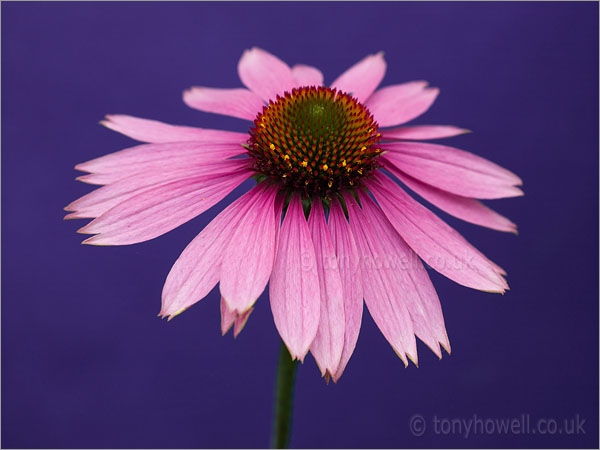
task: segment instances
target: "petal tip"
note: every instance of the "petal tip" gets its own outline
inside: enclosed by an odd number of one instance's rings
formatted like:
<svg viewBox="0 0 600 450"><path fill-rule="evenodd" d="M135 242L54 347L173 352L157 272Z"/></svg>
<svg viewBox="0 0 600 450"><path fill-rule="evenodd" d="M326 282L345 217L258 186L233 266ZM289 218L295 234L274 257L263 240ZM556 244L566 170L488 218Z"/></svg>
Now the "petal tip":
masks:
<svg viewBox="0 0 600 450"><path fill-rule="evenodd" d="M179 315L188 309L190 307L187 307L169 315L167 321L170 322L171 320Z"/></svg>
<svg viewBox="0 0 600 450"><path fill-rule="evenodd" d="M414 365L418 368L419 366L418 362L418 358L416 354L415 355L414 357L410 355L407 352L407 356Z"/></svg>
<svg viewBox="0 0 600 450"><path fill-rule="evenodd" d="M96 234L94 233L89 231L88 228L90 224L88 224L82 227L75 231L78 233L81 234ZM88 238L88 240L90 239L92 238Z"/></svg>
<svg viewBox="0 0 600 450"><path fill-rule="evenodd" d="M302 353L298 352L298 353L290 351L290 354L292 358L292 360L297 360L301 363L303 364L307 354L308 354L309 349L308 349ZM288 350L289 351L289 347Z"/></svg>
<svg viewBox="0 0 600 450"><path fill-rule="evenodd" d="M87 175L82 175L77 177L76 176L75 180L78 181L88 184L95 184L88 181ZM77 169L77 165L76 167L76 170L80 170L82 169Z"/></svg>
<svg viewBox="0 0 600 450"><path fill-rule="evenodd" d="M63 218L63 220L71 220L81 218L78 214L77 212L69 212L69 214L65 215Z"/></svg>
<svg viewBox="0 0 600 450"><path fill-rule="evenodd" d="M440 344L445 351L446 351L448 355L451 355L451 348L450 344L448 340L444 341L446 342L440 342Z"/></svg>
<svg viewBox="0 0 600 450"><path fill-rule="evenodd" d="M182 99L185 104L189 107L193 108L192 104L191 103L191 99L190 97L200 88L194 87L190 87L182 92Z"/></svg>
<svg viewBox="0 0 600 450"><path fill-rule="evenodd" d="M88 238L81 242L82 244L89 245L96 245L93 240L96 236L97 235L95 235ZM79 233L80 231L78 230L77 232Z"/></svg>

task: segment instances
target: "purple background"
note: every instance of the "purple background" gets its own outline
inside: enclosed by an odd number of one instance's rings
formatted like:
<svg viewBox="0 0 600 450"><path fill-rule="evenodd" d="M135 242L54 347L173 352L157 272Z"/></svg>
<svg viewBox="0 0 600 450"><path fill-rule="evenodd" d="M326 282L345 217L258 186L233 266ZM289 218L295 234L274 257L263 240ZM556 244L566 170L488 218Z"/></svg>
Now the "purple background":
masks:
<svg viewBox="0 0 600 450"><path fill-rule="evenodd" d="M262 298L240 338L220 337L218 291L169 323L157 319L162 283L183 248L233 196L202 216L153 241L129 247L85 247L75 232L85 221L63 221L63 206L91 189L75 180L74 164L133 145L133 141L97 125L105 113L124 113L176 123L244 131L244 121L192 111L181 102L181 90L194 85L238 87L236 64L243 50L257 44L292 64L301 62L320 66L328 82L366 54L385 49L388 68L384 85L422 78L441 88L439 100L417 123L456 124L476 131L446 142L488 158L516 172L525 180L526 197L489 202L520 225L518 237L479 228L439 214L508 272L511 291L502 296L473 291L431 273L441 299L454 354L439 360L420 343L420 368L405 369L366 313L357 349L339 385L325 385L311 356L299 370L292 447L593 447L598 445L598 11L597 3L357 3L313 4L2 3L2 447L262 447L268 445L274 376L279 343L266 296ZM434 418L469 419L475 414L480 418L511 418L530 413L531 420L584 418L585 434L480 434L469 436L435 433ZM423 436L412 436L408 419L420 413L428 425Z"/></svg>

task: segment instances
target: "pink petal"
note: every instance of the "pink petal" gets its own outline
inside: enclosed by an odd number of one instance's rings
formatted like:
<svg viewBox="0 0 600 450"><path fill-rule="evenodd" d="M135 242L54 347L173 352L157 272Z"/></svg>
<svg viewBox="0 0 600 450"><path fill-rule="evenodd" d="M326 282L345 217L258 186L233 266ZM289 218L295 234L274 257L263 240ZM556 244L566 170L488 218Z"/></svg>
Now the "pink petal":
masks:
<svg viewBox="0 0 600 450"><path fill-rule="evenodd" d="M238 315L235 321L234 328L234 338L238 338L237 337L241 332L245 326L254 308L249 308L244 312Z"/></svg>
<svg viewBox="0 0 600 450"><path fill-rule="evenodd" d="M184 102L191 107L206 112L226 115L243 119L252 120L256 118L258 112L262 111L264 104L262 100L254 93L246 89L241 88L237 89L224 89L201 87L194 87L185 91L183 95Z"/></svg>
<svg viewBox="0 0 600 450"><path fill-rule="evenodd" d="M333 375L334 383L339 380L356 346L361 326L363 307L363 295L362 282L358 252L355 241L341 206L337 200L332 200L328 223L331 237L336 252L338 265L343 288L345 325L344 344L339 366Z"/></svg>
<svg viewBox="0 0 600 450"><path fill-rule="evenodd" d="M434 102L439 92L438 88L425 88L428 83L421 81L417 81L407 83L389 86L380 89L371 96L366 103L366 106L373 115L380 127L385 127L398 125L409 121L423 114Z"/></svg>
<svg viewBox="0 0 600 450"><path fill-rule="evenodd" d="M151 187L166 184L176 180L204 174L208 176L220 174L226 174L240 167L240 160L226 160L222 162L199 167L191 166L168 170L155 170L132 174L93 191L68 205L65 210L74 212L66 216L65 219L80 218L94 218L101 215L113 207Z"/></svg>
<svg viewBox="0 0 600 450"><path fill-rule="evenodd" d="M381 160L386 168L397 177L412 190L431 203L449 214L468 222L500 231L511 232L516 234L517 228L515 224L505 217L497 213L477 200L452 194L421 182L407 175L400 171L383 157Z"/></svg>
<svg viewBox="0 0 600 450"><path fill-rule="evenodd" d="M252 207L257 195L264 187L258 186L239 198L226 208L209 223L184 250L173 266L163 287L161 315L173 317L189 307L207 295L219 280L220 271L223 255L239 223L248 209Z"/></svg>
<svg viewBox="0 0 600 450"><path fill-rule="evenodd" d="M75 168L81 171L93 172L95 177L86 176L84 181L96 184L108 184L124 177L128 177L135 173L157 170L163 171L188 167L201 167L223 161L228 158L243 154L247 151L239 144L213 144L197 142L183 142L179 143L155 144L146 144L123 150L110 154L79 164Z"/></svg>
<svg viewBox="0 0 600 450"><path fill-rule="evenodd" d="M470 244L457 232L441 220L437 216L414 200L389 178L377 173L374 183L369 183L369 190L373 193L387 217L396 230L413 250L430 266L447 277L462 285L476 289L493 292L503 292L509 287L500 274L497 267Z"/></svg>
<svg viewBox="0 0 600 450"><path fill-rule="evenodd" d="M244 52L238 64L238 74L243 84L266 102L270 100L276 101L277 95L282 95L286 91L291 91L296 85L291 69L288 65L275 56L261 49L255 47Z"/></svg>
<svg viewBox="0 0 600 450"><path fill-rule="evenodd" d="M522 191L514 185L521 185L521 180L511 172L485 159L464 151L441 145L417 142L398 142L381 145L382 150L388 151L386 159L403 172L421 181L438 188L457 195L482 199L492 199L518 196L523 195Z"/></svg>
<svg viewBox="0 0 600 450"><path fill-rule="evenodd" d="M319 280L316 268L316 258L313 244L303 211L301 197L293 193L281 228L272 276L270 282L270 301L275 324L293 359L303 361L316 335L319 323L320 304Z"/></svg>
<svg viewBox="0 0 600 450"><path fill-rule="evenodd" d="M234 310L230 310L224 298L221 298L221 325L222 335L224 335L228 332L232 325L234 326L234 338L236 338L243 329L253 309L254 308L250 308L243 313L239 314Z"/></svg>
<svg viewBox="0 0 600 450"><path fill-rule="evenodd" d="M87 184L98 185L107 185L123 179L127 177L126 173L118 171L120 172L108 173L90 173L77 177L76 180L83 182ZM132 174L138 174L141 172L134 172Z"/></svg>
<svg viewBox="0 0 600 450"><path fill-rule="evenodd" d="M139 141L151 143L160 143L194 141L206 141L216 143L244 143L248 138L247 133L242 133L218 130L197 128L193 127L172 125L166 124L158 121L125 115L107 115L106 120L101 122L106 127Z"/></svg>
<svg viewBox="0 0 600 450"><path fill-rule="evenodd" d="M403 294L403 300L410 314L415 334L441 359L440 342L450 353L450 348L441 307L437 294L421 261L394 229L381 210L368 195L361 193L360 197L365 217L380 238L382 246L392 255L391 262Z"/></svg>
<svg viewBox="0 0 600 450"><path fill-rule="evenodd" d="M418 80L383 87L374 92L369 98L365 105L370 105L384 101L387 99L404 99L423 92L427 87L428 81Z"/></svg>
<svg viewBox="0 0 600 450"><path fill-rule="evenodd" d="M89 173L88 174L77 177L76 176L76 180L87 184L96 185L104 185L117 180L113 175L99 174Z"/></svg>
<svg viewBox="0 0 600 450"><path fill-rule="evenodd" d="M210 174L220 172L219 168L233 160L237 165L243 162L247 164L248 158L238 159L226 159L222 156L208 157L204 159L196 158L192 155L180 154L162 161L157 160L141 161L137 164L132 164L129 171L124 170L124 166L105 173L90 173L76 178L76 180L95 185L110 185L124 181L131 177L156 176L167 175L175 173Z"/></svg>
<svg viewBox="0 0 600 450"><path fill-rule="evenodd" d="M339 365L344 345L344 330L345 326L343 290L335 250L329 232L320 198L314 198L312 204L308 224L315 250L317 271L319 278L320 300L320 314L318 330L310 349L323 376L335 374Z"/></svg>
<svg viewBox="0 0 600 450"><path fill-rule="evenodd" d="M276 227L277 231L276 234L276 248L278 248L278 242L281 226L283 209L287 195L286 191L280 191L275 200L274 208L275 214Z"/></svg>
<svg viewBox="0 0 600 450"><path fill-rule="evenodd" d="M299 86L323 86L323 75L320 70L316 68L311 66L298 64L292 68L292 73L294 78Z"/></svg>
<svg viewBox="0 0 600 450"><path fill-rule="evenodd" d="M258 297L264 290L271 274L273 266L277 226L275 222L274 209L274 203L277 192L275 188L270 188L260 194L259 199L242 219L230 241L228 248L223 257L220 280L220 290L230 309L242 313L252 306Z"/></svg>
<svg viewBox="0 0 600 450"><path fill-rule="evenodd" d="M347 194L345 198L350 220L350 227L358 247L365 302L371 315L382 333L397 354L407 366L406 355L417 364L417 357L416 342L411 317L405 303L406 292L404 291L394 267L387 262L390 255L390 249L385 247L378 230L359 206L351 195Z"/></svg>
<svg viewBox="0 0 600 450"><path fill-rule="evenodd" d="M150 188L118 204L78 231L87 234L98 234L83 242L98 245L127 245L142 242L159 236L181 225L207 210L225 197L252 174L246 169L240 169L233 173L209 177L205 175L191 177Z"/></svg>
<svg viewBox="0 0 600 450"><path fill-rule="evenodd" d="M452 126L438 125L424 125L422 126L406 126L393 129L381 130L382 140L425 140L452 137L471 132L468 130Z"/></svg>
<svg viewBox="0 0 600 450"><path fill-rule="evenodd" d="M221 327L222 335L225 335L229 330L236 320L238 315L236 311L229 309L225 300L222 296L221 298L221 308L220 306L221 314Z"/></svg>
<svg viewBox="0 0 600 450"><path fill-rule="evenodd" d="M365 102L375 90L383 79L386 69L386 63L383 56L383 52L368 56L352 66L339 76L330 86L346 93L350 93L361 102Z"/></svg>

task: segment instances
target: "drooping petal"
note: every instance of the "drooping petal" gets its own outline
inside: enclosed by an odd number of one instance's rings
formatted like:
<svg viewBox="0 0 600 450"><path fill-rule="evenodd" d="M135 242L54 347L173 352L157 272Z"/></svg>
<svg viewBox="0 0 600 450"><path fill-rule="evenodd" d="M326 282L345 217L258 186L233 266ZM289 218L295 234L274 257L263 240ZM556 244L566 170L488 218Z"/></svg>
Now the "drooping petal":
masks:
<svg viewBox="0 0 600 450"><path fill-rule="evenodd" d="M188 167L200 167L224 161L225 159L243 154L247 151L240 144L213 144L197 142L183 142L179 143L153 144L145 144L123 150L94 159L77 165L76 170L91 172L93 176L79 177L86 182L96 184L108 184L133 174L155 170L163 171Z"/></svg>
<svg viewBox="0 0 600 450"><path fill-rule="evenodd" d="M452 126L442 125L423 125L421 126L407 126L391 129L381 130L382 138L383 141L390 140L425 140L452 137L471 132L468 130Z"/></svg>
<svg viewBox="0 0 600 450"><path fill-rule="evenodd" d="M350 227L358 247L364 299L370 313L381 332L397 354L407 366L406 354L416 364L418 363L415 337L411 318L404 299L406 295L394 269L388 260L390 256L390 249L384 247L380 236L368 218L358 205L349 193L345 198L350 220Z"/></svg>
<svg viewBox="0 0 600 450"><path fill-rule="evenodd" d="M311 66L298 64L292 67L292 71L294 78L299 86L323 86L323 75L320 70L316 68Z"/></svg>
<svg viewBox="0 0 600 450"><path fill-rule="evenodd" d="M83 218L93 218L98 217L116 205L151 187L166 184L175 180L183 179L204 174L210 176L229 173L234 170L240 168L241 160L227 160L199 167L193 166L162 170L158 169L134 173L95 190L69 204L64 210L74 211L64 219Z"/></svg>
<svg viewBox="0 0 600 450"><path fill-rule="evenodd" d="M152 161L141 162L131 166L131 172L126 171L121 168L116 168L112 171L101 173L89 173L85 175L77 177L76 180L89 184L96 185L110 185L127 180L130 177L142 177L146 175L150 177L158 176L162 173L166 177L173 173L209 174L216 173L224 164L228 164L233 159L227 159L223 156L217 156L211 157L210 155L206 158L201 157L196 159L191 155L180 154L166 159L161 166L161 161L156 160ZM242 161L248 162L248 159L235 159L236 164L242 163Z"/></svg>
<svg viewBox="0 0 600 450"><path fill-rule="evenodd" d="M493 199L523 195L522 191L516 186L522 184L521 180L513 173L485 159L465 151L442 145L417 142L396 142L381 145L382 150L388 151L385 158L399 169L409 175L428 184L460 196L484 199Z"/></svg>
<svg viewBox="0 0 600 450"><path fill-rule="evenodd" d="M440 342L450 353L450 347L445 327L443 315L438 296L421 261L398 234L380 209L369 196L361 192L360 197L365 217L380 240L382 245L393 257L389 260L393 265L392 269L404 295L402 299L410 314L415 334L441 359Z"/></svg>
<svg viewBox="0 0 600 450"><path fill-rule="evenodd" d="M507 218L494 211L475 199L459 196L439 189L417 180L405 174L399 170L393 165L387 161L384 156L380 160L389 171L397 177L412 190L431 203L449 214L465 221L500 231L515 233L517 232L517 228L515 224Z"/></svg>
<svg viewBox="0 0 600 450"><path fill-rule="evenodd" d="M433 103L439 93L438 88L425 88L428 83L421 81L417 81L407 83L389 86L380 89L371 96L366 103L366 106L373 115L378 123L381 127L395 126L409 121L423 114Z"/></svg>
<svg viewBox="0 0 600 450"><path fill-rule="evenodd" d="M320 302L320 314L318 330L310 349L320 369L323 377L335 374L339 365L344 345L344 333L345 325L344 312L343 289L335 251L329 232L320 198L314 198L312 204L308 224L315 250L317 271L319 278Z"/></svg>
<svg viewBox="0 0 600 450"><path fill-rule="evenodd" d="M224 298L221 296L221 302L220 306L221 314L221 327L222 335L225 335L233 325L236 320L238 315L235 310L230 310Z"/></svg>
<svg viewBox="0 0 600 450"><path fill-rule="evenodd" d="M270 302L273 315L276 326L293 359L303 360L313 341L319 324L320 306L319 280L316 268L316 258L313 244L303 211L301 197L297 194L293 194L290 201L280 232L278 240L278 247L270 283Z"/></svg>
<svg viewBox="0 0 600 450"><path fill-rule="evenodd" d="M278 247L278 242L281 226L283 209L287 195L284 191L280 191L277 196L275 200L274 206L276 226L276 250Z"/></svg>
<svg viewBox="0 0 600 450"><path fill-rule="evenodd" d="M267 103L270 100L276 101L277 95L282 95L286 91L290 91L296 86L296 82L293 76L292 71L287 64L275 56L259 48L255 47L244 52L238 64L238 74L243 84Z"/></svg>
<svg viewBox="0 0 600 450"><path fill-rule="evenodd" d="M345 327L343 352L337 370L332 375L335 383L339 380L356 346L360 330L363 310L363 297L362 280L358 252L355 241L339 201L334 199L331 203L328 224L333 245L335 249L343 290Z"/></svg>
<svg viewBox="0 0 600 450"><path fill-rule="evenodd" d="M275 243L277 226L275 222L274 205L277 189L269 188L262 193L261 197L242 219L230 241L228 248L223 257L220 280L220 290L230 309L235 310L240 314L250 308L265 288L272 271L275 252Z"/></svg>
<svg viewBox="0 0 600 450"><path fill-rule="evenodd" d="M369 189L375 196L385 214L398 233L415 252L430 266L447 277L462 285L476 289L492 292L503 292L509 287L500 274L497 267L470 244L457 232L441 220L432 212L418 203L405 193L401 188L385 175L377 174L374 181L368 185Z"/></svg>
<svg viewBox="0 0 600 450"><path fill-rule="evenodd" d="M161 315L173 317L203 298L209 293L219 280L222 258L225 251L240 221L248 209L252 207L257 195L263 187L257 186L239 198L227 207L208 224L184 250L173 266L163 286Z"/></svg>
<svg viewBox="0 0 600 450"><path fill-rule="evenodd" d="M336 88L343 92L349 93L363 103L367 100L379 85L383 79L386 69L386 63L383 56L383 51L373 55L369 55L357 63L352 66L339 76L331 85L332 88Z"/></svg>
<svg viewBox="0 0 600 450"><path fill-rule="evenodd" d="M127 245L141 242L155 238L181 225L207 210L221 200L252 174L244 167L236 172L225 175L205 176L207 175L195 176L152 187L118 204L82 228L78 232L97 235L87 239L84 243L99 245Z"/></svg>
<svg viewBox="0 0 600 450"><path fill-rule="evenodd" d="M254 308L250 308L241 314L234 310L230 310L224 298L221 298L221 325L222 335L226 334L233 325L234 329L234 338L236 338L243 329L250 315Z"/></svg>
<svg viewBox="0 0 600 450"><path fill-rule="evenodd" d="M206 129L184 126L172 125L153 120L134 117L126 115L107 115L105 120L100 123L106 127L139 141L151 143L163 143L176 142L199 141L218 143L244 143L248 138L248 134L235 132L210 129Z"/></svg>
<svg viewBox="0 0 600 450"><path fill-rule="evenodd" d="M234 338L238 338L237 337L241 332L245 326L254 308L249 308L244 312L238 315L235 321L234 326Z"/></svg>
<svg viewBox="0 0 600 450"><path fill-rule="evenodd" d="M262 109L264 105L263 101L254 93L246 89L241 88L237 89L225 89L202 87L194 87L185 91L183 95L184 102L189 106L195 109L206 112L226 115L238 118L250 120L254 120L256 116Z"/></svg>
<svg viewBox="0 0 600 450"><path fill-rule="evenodd" d="M386 86L379 89L371 95L365 105L376 105L382 102L397 100L401 100L423 92L428 87L428 82L423 80L418 80Z"/></svg>

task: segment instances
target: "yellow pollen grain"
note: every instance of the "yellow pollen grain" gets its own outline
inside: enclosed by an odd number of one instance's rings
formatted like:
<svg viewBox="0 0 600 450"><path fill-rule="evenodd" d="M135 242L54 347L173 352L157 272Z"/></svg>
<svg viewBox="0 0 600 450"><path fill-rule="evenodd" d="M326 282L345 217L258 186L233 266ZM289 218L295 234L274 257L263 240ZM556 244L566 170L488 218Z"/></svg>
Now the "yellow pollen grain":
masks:
<svg viewBox="0 0 600 450"><path fill-rule="evenodd" d="M303 166L301 167L307 167L308 163L307 161L302 161L301 165Z"/></svg>
<svg viewBox="0 0 600 450"><path fill-rule="evenodd" d="M271 143L269 146L269 147L271 150L275 150L275 145Z"/></svg>
<svg viewBox="0 0 600 450"><path fill-rule="evenodd" d="M361 148L361 152L364 152L367 148L368 147L364 146Z"/></svg>
<svg viewBox="0 0 600 450"><path fill-rule="evenodd" d="M345 159L342 159L342 166L345 167L346 167L347 164Z"/></svg>
<svg viewBox="0 0 600 450"><path fill-rule="evenodd" d="M290 158L288 154L285 154L283 158L286 160L290 160L288 159Z"/></svg>
<svg viewBox="0 0 600 450"><path fill-rule="evenodd" d="M362 169L359 169L357 172L362 175L363 173Z"/></svg>
<svg viewBox="0 0 600 450"><path fill-rule="evenodd" d="M328 170L328 165L326 164L325 163L322 167L323 170L326 171Z"/></svg>
<svg viewBox="0 0 600 450"><path fill-rule="evenodd" d="M329 180L328 185L329 188L331 188L333 183L333 181L331 180Z"/></svg>

